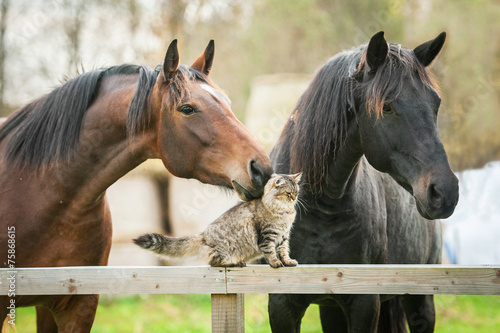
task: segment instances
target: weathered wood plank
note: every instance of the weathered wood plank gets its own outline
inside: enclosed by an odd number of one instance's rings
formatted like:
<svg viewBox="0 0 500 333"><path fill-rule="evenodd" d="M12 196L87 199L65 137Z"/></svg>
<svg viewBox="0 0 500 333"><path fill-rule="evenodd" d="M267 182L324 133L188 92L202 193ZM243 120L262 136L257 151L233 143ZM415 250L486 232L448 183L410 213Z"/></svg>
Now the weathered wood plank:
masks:
<svg viewBox="0 0 500 333"><path fill-rule="evenodd" d="M245 268L227 268L227 293L263 293L330 294L365 294L369 293L384 294L485 294L500 295L500 266L470 267L447 265L320 265L316 266L308 265L299 265L299 267L274 269L268 266L249 266Z"/></svg>
<svg viewBox="0 0 500 333"><path fill-rule="evenodd" d="M389 294L483 294L500 295L500 266L471 267L448 265L301 265L297 267L273 269L266 265L242 268L188 267L70 267L48 268L20 268L15 271L15 295L100 294L151 294L184 293L236 294L243 293L338 293L359 294L366 293ZM0 294L6 295L10 287L9 278L13 271L6 269L0 269Z"/></svg>
<svg viewBox="0 0 500 333"><path fill-rule="evenodd" d="M212 333L244 333L244 294L212 294Z"/></svg>
<svg viewBox="0 0 500 333"><path fill-rule="evenodd" d="M70 294L171 294L194 293L226 293L225 274L224 268L215 268L207 266L203 267L71 267L49 268L20 268L15 271L16 295L35 295L40 294L47 295ZM6 295L9 289L9 276L13 274L13 270L0 269L0 294Z"/></svg>

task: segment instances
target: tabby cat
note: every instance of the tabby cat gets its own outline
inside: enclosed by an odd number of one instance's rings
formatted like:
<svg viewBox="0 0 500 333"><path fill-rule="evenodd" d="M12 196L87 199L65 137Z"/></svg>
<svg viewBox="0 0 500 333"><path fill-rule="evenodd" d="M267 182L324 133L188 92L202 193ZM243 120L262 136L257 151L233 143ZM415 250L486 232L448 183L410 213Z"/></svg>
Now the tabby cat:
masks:
<svg viewBox="0 0 500 333"><path fill-rule="evenodd" d="M298 198L301 174L287 175L281 175L273 174L266 185L262 198L247 202L243 202L230 209L209 225L205 231L198 235L175 238L153 233L143 235L133 241L143 248L169 258L180 258L190 256L196 256L207 260L211 266L247 266L245 261L264 255L270 266L276 268L284 266L297 266L297 261L290 258L288 237L296 214L295 204Z"/></svg>

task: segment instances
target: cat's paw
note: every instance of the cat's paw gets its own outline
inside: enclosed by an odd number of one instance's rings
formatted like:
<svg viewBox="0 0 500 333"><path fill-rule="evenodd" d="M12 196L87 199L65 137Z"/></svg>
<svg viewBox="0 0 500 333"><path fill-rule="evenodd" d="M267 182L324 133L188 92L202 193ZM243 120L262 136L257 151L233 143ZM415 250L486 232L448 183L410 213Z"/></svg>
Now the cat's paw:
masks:
<svg viewBox="0 0 500 333"><path fill-rule="evenodd" d="M294 267L298 265L298 262L296 260L292 259L287 259L289 260L284 260L282 261L285 266L290 267Z"/></svg>
<svg viewBox="0 0 500 333"><path fill-rule="evenodd" d="M269 264L271 267L276 268L283 267L284 265L280 260L276 260L274 261L270 261Z"/></svg>

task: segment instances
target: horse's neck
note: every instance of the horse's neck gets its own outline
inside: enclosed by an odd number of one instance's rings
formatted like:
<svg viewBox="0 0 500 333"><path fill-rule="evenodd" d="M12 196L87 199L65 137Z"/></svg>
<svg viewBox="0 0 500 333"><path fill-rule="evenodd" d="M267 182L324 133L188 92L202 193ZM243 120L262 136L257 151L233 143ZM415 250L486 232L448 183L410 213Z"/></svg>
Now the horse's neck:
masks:
<svg viewBox="0 0 500 333"><path fill-rule="evenodd" d="M150 157L155 157L154 146L156 139L155 131L151 130L137 135L132 138L127 138L126 127L127 113L135 88L132 84L128 93L113 92L100 95L87 112L83 122L79 142L69 162L56 167L53 171L61 184L66 184L66 191L72 192L72 188L76 194L72 197L73 205L77 207L91 205L102 196L108 187L131 170Z"/></svg>
<svg viewBox="0 0 500 333"><path fill-rule="evenodd" d="M334 159L330 164L328 170L328 178L323 187L323 194L332 199L339 199L344 196L349 185L352 184L353 177L356 173L358 165L363 154L358 127L355 121L351 121L345 140L344 144L335 155Z"/></svg>

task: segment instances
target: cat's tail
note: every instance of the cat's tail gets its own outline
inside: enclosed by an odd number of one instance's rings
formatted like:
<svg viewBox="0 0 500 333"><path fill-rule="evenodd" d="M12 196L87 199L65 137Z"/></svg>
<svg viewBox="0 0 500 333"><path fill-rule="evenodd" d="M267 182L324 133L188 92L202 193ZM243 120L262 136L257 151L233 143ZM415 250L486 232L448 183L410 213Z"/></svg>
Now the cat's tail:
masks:
<svg viewBox="0 0 500 333"><path fill-rule="evenodd" d="M136 239L133 240L138 246L156 253L160 255L172 258L181 257L188 257L193 256L202 257L206 257L206 250L203 241L203 235L201 234L183 237L170 237L155 233L148 234L145 234Z"/></svg>

